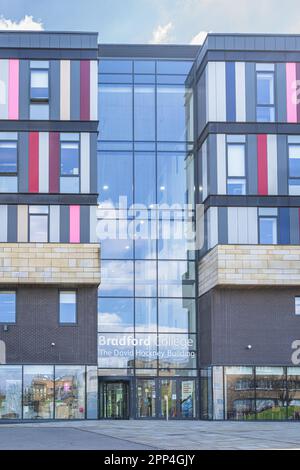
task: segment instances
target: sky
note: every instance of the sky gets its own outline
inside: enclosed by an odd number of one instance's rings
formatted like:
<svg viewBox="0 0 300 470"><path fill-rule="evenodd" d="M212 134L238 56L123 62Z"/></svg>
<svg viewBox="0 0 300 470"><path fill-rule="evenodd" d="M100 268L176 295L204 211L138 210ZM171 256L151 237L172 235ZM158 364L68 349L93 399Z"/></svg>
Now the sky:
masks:
<svg viewBox="0 0 300 470"><path fill-rule="evenodd" d="M55 30L75 30L94 31L99 33L99 43L142 43L201 44L207 32L300 33L300 0L117 0L0 0L0 29Z"/></svg>

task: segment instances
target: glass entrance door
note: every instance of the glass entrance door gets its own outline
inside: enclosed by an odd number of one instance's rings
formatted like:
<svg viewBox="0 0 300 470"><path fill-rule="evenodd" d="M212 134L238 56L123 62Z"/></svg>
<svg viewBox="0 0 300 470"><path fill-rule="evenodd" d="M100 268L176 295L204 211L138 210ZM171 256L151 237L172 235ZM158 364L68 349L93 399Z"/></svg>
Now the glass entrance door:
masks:
<svg viewBox="0 0 300 470"><path fill-rule="evenodd" d="M129 419L129 387L127 382L104 382L100 384L100 398L101 402L100 405L101 418L110 419Z"/></svg>
<svg viewBox="0 0 300 470"><path fill-rule="evenodd" d="M156 383L155 379L151 379L147 380L142 379L137 381L137 418L156 418Z"/></svg>
<svg viewBox="0 0 300 470"><path fill-rule="evenodd" d="M160 379L160 406L161 412L160 414L162 418L166 419L168 413L168 419L192 419L196 418L196 399L195 380L175 379Z"/></svg>

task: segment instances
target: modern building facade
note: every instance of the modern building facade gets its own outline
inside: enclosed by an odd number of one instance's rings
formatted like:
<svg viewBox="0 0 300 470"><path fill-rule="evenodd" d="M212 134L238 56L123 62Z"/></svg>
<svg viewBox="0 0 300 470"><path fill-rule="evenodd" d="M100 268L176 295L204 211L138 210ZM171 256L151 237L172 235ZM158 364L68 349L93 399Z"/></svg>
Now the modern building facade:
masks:
<svg viewBox="0 0 300 470"><path fill-rule="evenodd" d="M96 149L98 121L97 112L97 34L33 33L9 33L0 33L0 205L1 219L0 240L1 264L0 273L0 415L0 419L78 419L95 415L97 399L96 391L97 381L97 289L100 282L100 254L95 235L97 197L96 164Z"/></svg>
<svg viewBox="0 0 300 470"><path fill-rule="evenodd" d="M0 262L0 419L108 419L119 418L152 419L300 419L300 316L300 111L298 85L300 78L300 36L209 34L203 46L98 45L96 33L18 33L0 33Z"/></svg>

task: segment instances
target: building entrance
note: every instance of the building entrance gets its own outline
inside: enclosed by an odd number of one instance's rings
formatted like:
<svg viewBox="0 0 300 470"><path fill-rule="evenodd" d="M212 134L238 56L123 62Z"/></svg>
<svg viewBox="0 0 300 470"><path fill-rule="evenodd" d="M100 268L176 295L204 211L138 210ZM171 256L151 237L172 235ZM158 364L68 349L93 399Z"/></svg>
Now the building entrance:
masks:
<svg viewBox="0 0 300 470"><path fill-rule="evenodd" d="M105 381L100 383L100 396L99 394L100 401L99 405L100 414L100 418L105 419L129 419L129 386L128 382L124 381L113 382Z"/></svg>

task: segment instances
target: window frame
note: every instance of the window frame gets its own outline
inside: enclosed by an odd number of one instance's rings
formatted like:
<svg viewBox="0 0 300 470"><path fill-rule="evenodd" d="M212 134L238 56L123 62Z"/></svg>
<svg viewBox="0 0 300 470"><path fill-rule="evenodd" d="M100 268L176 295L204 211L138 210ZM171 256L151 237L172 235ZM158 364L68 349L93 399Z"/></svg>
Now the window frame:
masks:
<svg viewBox="0 0 300 470"><path fill-rule="evenodd" d="M42 205L45 206L48 210L48 212L46 213L40 213L42 212L34 213L30 213L30 208L37 205L32 204L28 206L28 239L29 243L49 243L50 233L50 209L49 205ZM31 241L30 232L31 232L30 227L31 229L31 217L35 217L38 216L42 216L47 217L47 240L48 241L42 242Z"/></svg>
<svg viewBox="0 0 300 470"><path fill-rule="evenodd" d="M256 121L259 122L276 122L277 118L276 113L276 91L275 68L275 64L273 69L272 70L270 66L267 66L271 64L266 64L264 69L263 64L258 64L260 65L259 70L257 67L256 70L255 74L256 82L256 94L255 98L256 102ZM273 104L260 104L258 98L258 84L259 80L258 80L260 75L269 75L272 77L273 87ZM259 108L264 109L273 110L274 114L274 120L264 121L258 120L258 110Z"/></svg>
<svg viewBox="0 0 300 470"><path fill-rule="evenodd" d="M29 85L30 91L29 89L30 104L49 104L50 102L50 64L49 66L44 68L32 66L32 68L30 64L30 76ZM48 80L48 98L36 98L32 97L31 92L32 88L37 88L31 86L31 82L32 72L47 72Z"/></svg>
<svg viewBox="0 0 300 470"><path fill-rule="evenodd" d="M300 187L300 176L296 177L297 176L291 176L290 171L290 159L291 161L290 152L290 148L293 147L298 147L299 149L299 163L300 161L300 142L298 143L293 143L289 142L288 145L288 194L291 195L290 192L290 181L293 180L297 180L299 183L299 189ZM300 194L300 189L299 191L299 196Z"/></svg>
<svg viewBox="0 0 300 470"><path fill-rule="evenodd" d="M0 170L0 176L18 176L19 160L19 151L18 138L16 139L2 139L0 140L0 144L3 143L16 143L16 171L10 172L5 172Z"/></svg>
<svg viewBox="0 0 300 470"><path fill-rule="evenodd" d="M61 186L61 178L77 178L78 180L78 192L69 194L79 194L81 189L80 187L81 181L81 142L80 133L78 133L78 140L71 140L73 139L68 140L64 139L60 140L59 145L60 145L59 150L59 192L63 192ZM62 154L62 144L64 143L77 143L78 145L78 174L76 175L68 175L62 174L61 170ZM68 133L63 133L66 134Z"/></svg>
<svg viewBox="0 0 300 470"><path fill-rule="evenodd" d="M239 180L244 182L245 192L242 194L236 196L239 196L247 195L248 192L247 187L247 164L246 166L247 158L247 148L246 141L244 142L234 142L230 141L230 143L227 139L226 146L226 195L235 195L229 193L228 190L229 185L229 181ZM231 147L232 146L236 146L243 147L244 153L244 175L242 176L229 176L229 147Z"/></svg>
<svg viewBox="0 0 300 470"><path fill-rule="evenodd" d="M262 219L266 220L268 219L275 220L276 222L276 243L272 243L271 245L278 245L278 237L279 233L278 220L278 214L276 215L260 215L259 213L258 218L258 239L259 245L266 245L266 244L261 242L261 221Z"/></svg>
<svg viewBox="0 0 300 470"><path fill-rule="evenodd" d="M17 324L17 290L12 290L0 289L0 297L2 293L3 294L7 293L14 294L15 303L14 320L13 322L3 321L1 321L1 314L0 317L0 325L13 325Z"/></svg>
<svg viewBox="0 0 300 470"><path fill-rule="evenodd" d="M76 289L59 289L58 294L58 322L59 326L77 326L78 324L78 290ZM70 293L75 294L75 321L69 322L62 322L61 319L61 304L62 304L60 299L61 293Z"/></svg>

